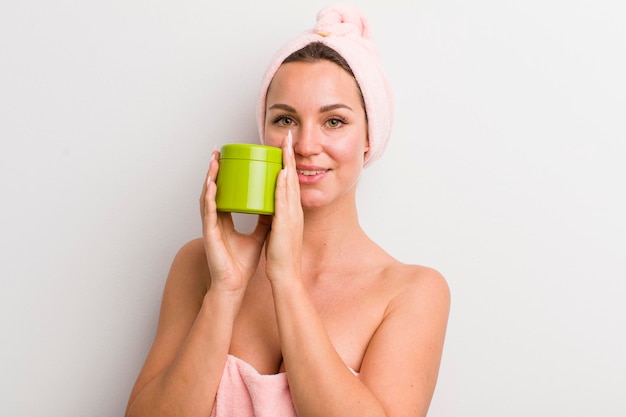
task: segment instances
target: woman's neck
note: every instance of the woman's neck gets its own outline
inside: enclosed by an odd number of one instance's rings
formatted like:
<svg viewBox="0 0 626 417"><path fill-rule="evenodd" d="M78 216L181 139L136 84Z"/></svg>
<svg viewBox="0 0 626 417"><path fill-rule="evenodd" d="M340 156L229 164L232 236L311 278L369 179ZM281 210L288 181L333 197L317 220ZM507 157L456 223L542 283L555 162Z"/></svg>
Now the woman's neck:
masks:
<svg viewBox="0 0 626 417"><path fill-rule="evenodd" d="M305 210L304 215L303 246L303 262L311 267L316 266L320 267L336 265L346 258L347 253L351 253L364 242L369 240L360 226L355 201L351 204L335 205L313 210Z"/></svg>

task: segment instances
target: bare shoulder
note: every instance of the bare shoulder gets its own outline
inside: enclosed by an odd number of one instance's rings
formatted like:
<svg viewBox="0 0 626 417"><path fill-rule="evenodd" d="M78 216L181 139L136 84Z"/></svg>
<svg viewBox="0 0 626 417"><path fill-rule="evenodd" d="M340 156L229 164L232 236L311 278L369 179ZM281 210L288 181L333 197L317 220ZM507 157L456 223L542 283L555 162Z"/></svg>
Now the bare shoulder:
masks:
<svg viewBox="0 0 626 417"><path fill-rule="evenodd" d="M180 248L177 253L172 266L175 267L186 267L204 271L208 268L206 260L204 245L201 238L197 238L189 241Z"/></svg>
<svg viewBox="0 0 626 417"><path fill-rule="evenodd" d="M450 300L450 290L446 279L439 271L433 268L419 265L405 264L399 262L395 262L385 269L385 279L394 289L392 298L390 301L390 307L404 304L415 307L435 304L445 311L448 311Z"/></svg>
<svg viewBox="0 0 626 417"><path fill-rule="evenodd" d="M396 263L387 269L385 280L388 286L392 288L381 327L386 330L380 334L391 344L390 339L399 340L412 340L413 347L419 350L420 346L437 346L434 350L440 350L445 336L450 309L450 291L447 281L439 271L433 268L424 266Z"/></svg>
<svg viewBox="0 0 626 417"><path fill-rule="evenodd" d="M206 292L206 284L208 281L208 276L209 272L202 239L194 239L184 244L178 251L171 265L165 290L166 292L172 287L183 287L198 293L202 293Z"/></svg>
<svg viewBox="0 0 626 417"><path fill-rule="evenodd" d="M159 331L174 327L181 326L181 320L185 326L189 326L200 308L204 296L206 292L209 279L209 271L204 250L202 239L194 239L183 245L178 251L171 265L163 293L159 327Z"/></svg>
<svg viewBox="0 0 626 417"><path fill-rule="evenodd" d="M425 416L436 384L446 331L450 305L450 291L446 280L440 272L429 267L391 262L385 270L382 281L389 291L384 317L370 341L362 364L360 378L380 400L390 415L408 415L409 409L415 415Z"/></svg>
<svg viewBox="0 0 626 417"><path fill-rule="evenodd" d="M443 275L437 270L433 268L419 265L415 265L401 264L399 274L404 277L404 282L408 290L412 289L419 293L426 292L430 295L449 296L450 292L447 281Z"/></svg>

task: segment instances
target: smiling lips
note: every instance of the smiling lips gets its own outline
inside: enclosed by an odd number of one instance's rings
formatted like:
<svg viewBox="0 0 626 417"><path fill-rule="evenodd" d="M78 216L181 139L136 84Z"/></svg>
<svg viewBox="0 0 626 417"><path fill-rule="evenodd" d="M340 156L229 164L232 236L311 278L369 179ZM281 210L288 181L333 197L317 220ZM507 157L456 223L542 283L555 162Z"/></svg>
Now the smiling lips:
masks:
<svg viewBox="0 0 626 417"><path fill-rule="evenodd" d="M318 167L299 167L296 169L299 179L300 184L311 184L316 182L320 180L329 170Z"/></svg>
<svg viewBox="0 0 626 417"><path fill-rule="evenodd" d="M310 170L298 169L297 171L299 175L310 176L312 176L324 173L327 170Z"/></svg>

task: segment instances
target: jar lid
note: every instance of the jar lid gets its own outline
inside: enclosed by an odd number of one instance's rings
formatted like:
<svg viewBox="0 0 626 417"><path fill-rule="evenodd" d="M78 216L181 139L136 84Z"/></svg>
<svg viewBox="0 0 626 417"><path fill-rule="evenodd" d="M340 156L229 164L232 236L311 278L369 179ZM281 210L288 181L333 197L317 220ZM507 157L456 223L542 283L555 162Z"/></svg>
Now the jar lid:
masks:
<svg viewBox="0 0 626 417"><path fill-rule="evenodd" d="M220 159L240 159L262 161L282 164L282 149L280 148L271 146L254 144L227 144L222 146L220 153Z"/></svg>

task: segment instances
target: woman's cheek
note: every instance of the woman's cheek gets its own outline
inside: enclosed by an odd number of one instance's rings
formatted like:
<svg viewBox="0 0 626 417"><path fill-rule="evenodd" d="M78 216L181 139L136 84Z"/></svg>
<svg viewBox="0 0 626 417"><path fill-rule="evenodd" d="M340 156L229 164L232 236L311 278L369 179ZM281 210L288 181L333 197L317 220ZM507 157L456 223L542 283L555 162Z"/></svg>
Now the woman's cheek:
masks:
<svg viewBox="0 0 626 417"><path fill-rule="evenodd" d="M266 126L264 141L265 144L271 146L277 147L281 147L284 137L280 137L282 136L276 131Z"/></svg>

